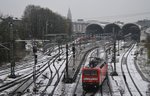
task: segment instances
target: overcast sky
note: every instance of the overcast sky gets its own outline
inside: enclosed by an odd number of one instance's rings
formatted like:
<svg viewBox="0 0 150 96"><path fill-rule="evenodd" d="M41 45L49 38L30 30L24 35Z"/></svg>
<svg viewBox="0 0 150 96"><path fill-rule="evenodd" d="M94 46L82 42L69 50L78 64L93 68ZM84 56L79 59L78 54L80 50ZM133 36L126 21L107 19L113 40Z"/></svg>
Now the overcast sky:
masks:
<svg viewBox="0 0 150 96"><path fill-rule="evenodd" d="M113 22L119 20L121 21L132 22L136 20L146 19L150 19L150 0L0 0L0 13L1 13L5 15L9 15L20 18L22 16L26 6L30 4L38 5L45 8L46 7L52 10L53 11L58 13L63 16L66 16L68 11L68 8L72 9L71 10L73 20L80 19L90 20L109 21Z"/></svg>

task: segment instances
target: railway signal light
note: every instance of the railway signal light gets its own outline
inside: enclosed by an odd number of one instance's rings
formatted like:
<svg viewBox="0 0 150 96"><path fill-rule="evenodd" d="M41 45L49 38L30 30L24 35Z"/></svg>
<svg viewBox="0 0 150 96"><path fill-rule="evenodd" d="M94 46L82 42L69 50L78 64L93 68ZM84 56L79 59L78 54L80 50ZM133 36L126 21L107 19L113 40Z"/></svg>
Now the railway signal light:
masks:
<svg viewBox="0 0 150 96"><path fill-rule="evenodd" d="M36 53L37 51L37 47L35 46L33 46L33 53Z"/></svg>
<svg viewBox="0 0 150 96"><path fill-rule="evenodd" d="M75 58L75 44L73 42L72 50L73 54L73 58Z"/></svg>

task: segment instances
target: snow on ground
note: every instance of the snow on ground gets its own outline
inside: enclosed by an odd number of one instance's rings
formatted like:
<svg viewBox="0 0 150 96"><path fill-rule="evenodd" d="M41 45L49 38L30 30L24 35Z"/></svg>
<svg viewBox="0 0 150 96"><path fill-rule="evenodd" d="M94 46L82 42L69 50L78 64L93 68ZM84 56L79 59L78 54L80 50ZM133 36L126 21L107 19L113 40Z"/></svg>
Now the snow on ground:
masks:
<svg viewBox="0 0 150 96"><path fill-rule="evenodd" d="M127 89L123 80L122 74L121 71L121 60L118 60L120 61L116 63L117 67L118 68L116 68L119 75L119 76L110 77L110 79L113 91L114 91L113 94L115 96L120 96L120 92L125 96L129 96L129 93ZM134 73L134 77L135 81L138 85L142 91L143 96L146 96L146 92L148 84L147 82L143 81L141 77L137 71L134 65L134 55L131 54L133 54L135 50L133 50L129 56L129 59L127 60L129 64L130 69L132 72L130 73ZM75 83L71 84L65 84L61 82L60 81L59 85L55 91L55 95L53 96L63 95L64 93L64 96L71 96L71 94L73 91L73 90ZM92 51L88 56L87 58L88 58L85 63L85 67L88 64L90 59L89 59L91 55ZM117 57L118 59L122 57L123 52L125 52L125 50L121 50L123 51L120 51L120 56ZM126 73L126 77L128 82L131 86L132 83L130 84L131 80L130 82L130 79L128 79L128 75ZM135 91L135 96L139 96L136 93L136 89L135 89L131 87L132 91ZM126 66L124 65L123 65L124 67ZM136 49L135 47L134 49Z"/></svg>
<svg viewBox="0 0 150 96"><path fill-rule="evenodd" d="M124 50L120 50L120 56L117 56L117 58L115 58L120 60L116 60L119 62L116 62L116 71L118 74L118 76L109 76L109 77L111 84L113 92L113 95L116 96L120 96L120 92L123 94L127 94L125 96L129 96L128 93L129 94L126 87L124 82L123 79L121 71L121 59L123 55L123 53L126 51ZM109 67L110 66L114 67L114 64L113 63L109 63ZM113 70L109 70L111 74L112 71Z"/></svg>
<svg viewBox="0 0 150 96"><path fill-rule="evenodd" d="M60 96L58 95L65 96L72 96L72 94L74 90L76 83L77 82L70 84L66 84L62 82L60 82L55 91L55 92L54 96ZM85 65L82 66L87 66L89 63L90 58L92 53L95 51L96 52L95 50L94 50L90 52L85 61L86 61L85 64ZM77 79L80 78L79 76ZM78 89L81 90L83 89ZM81 72L80 71L80 73L81 73ZM81 88L82 88L82 87L81 86ZM80 94L80 93L79 92L79 94ZM77 96L78 96L78 95L77 94Z"/></svg>
<svg viewBox="0 0 150 96"><path fill-rule="evenodd" d="M150 64L147 56L147 52L146 48L144 48L143 53L142 55L138 55L137 58L137 62L139 66L140 70L142 70L142 71L146 78L148 78L150 82Z"/></svg>
<svg viewBox="0 0 150 96"><path fill-rule="evenodd" d="M22 77L25 75L33 72L34 59L33 56L34 58L33 54L31 54L27 56L23 59L18 62L15 63L21 64L20 65L16 65L15 69L17 66L19 70L19 68L19 67L22 63L22 67L21 65L22 68L24 65L24 69L22 69L15 72L15 73L17 76L20 75L19 77L14 79L8 78L8 76L10 73L10 69L11 68L8 68L4 70L0 70L0 72L4 72L8 70L9 72L9 73L6 73L5 75L1 75L0 78L2 82L1 81L0 85L2 85L9 82L14 81L14 80L19 78L21 76ZM44 55L44 54L39 52L37 53L38 57L38 61L41 62L41 63L37 65L36 69L37 69L45 63L48 61L45 59L51 58L51 56ZM17 86L14 87L11 89L6 90L4 93L7 93L11 91L9 90L15 90L13 89ZM53 51L51 54L52 56L56 54L57 53L59 52L57 51ZM30 65L32 66L27 68L25 67L29 65ZM31 91L33 88L33 84L30 89ZM45 82L46 85L47 83L46 84L47 80L44 80ZM54 71L55 71L53 67L52 69ZM37 79L37 81L41 81L39 80ZM25 64L26 62L26 65ZM41 80L41 77L40 78Z"/></svg>
<svg viewBox="0 0 150 96"><path fill-rule="evenodd" d="M111 76L109 77L111 82L112 87L114 95L115 96L120 96L120 92L121 92L125 95L123 96L129 96L129 94L124 82L123 79L121 71L121 60L118 58L121 58L124 51L126 50L121 50L120 52L120 56L117 56L117 57L119 60L116 64L116 68L119 75L120 76L115 76L111 77ZM148 83L142 80L141 76L138 73L134 65L134 63L133 61L135 56L133 54L136 50L136 48L135 47L129 56L128 62L130 67L131 73L134 73L134 76L133 74L136 83L137 83L140 88L141 91L142 89L143 96L146 96L146 92L148 89L147 90ZM54 96L60 96L58 95L67 96L71 96L76 83L68 84L66 84L62 82L60 82L56 89L54 93ZM143 55L139 55L138 62L139 66L143 72L143 73L149 73L150 71L150 67L145 60L146 58L147 60L146 53L144 50ZM33 68L26 68L28 69L24 69L20 71L15 72L18 74L25 74L31 72ZM8 74L6 75L0 76L1 79L4 80L5 83L8 82L15 80L13 79L7 78ZM88 56L86 61L85 64L86 65L88 65L92 51ZM56 68L58 69L59 68L62 61L58 62L56 62L57 64ZM59 70L59 75L60 75L62 71L65 67L65 65L64 64L61 68L60 72ZM50 86L47 91L47 92L51 92L51 91L54 86ZM51 56L44 56L43 58L39 59L39 61L43 59L49 58ZM48 80L49 79L46 79L42 81L44 82L42 83L47 84ZM54 67L55 66L51 66L51 67L54 72L56 71ZM48 69L42 74L45 74L49 72L49 69ZM54 52L50 54L53 55L57 53L58 52ZM56 82L57 78L57 75L55 79L53 82ZM128 77L126 74L127 78L127 81L130 83L129 79L128 81ZM38 82L40 81L42 77L41 76L39 80L36 81ZM134 91L136 89L130 88ZM33 57L31 56L27 57L29 58ZM43 86L40 90L42 90ZM26 95L23 96L27 96L27 93ZM42 62L41 65L43 64ZM139 95L134 95L137 96ZM38 55L40 55L39 53ZM125 66L124 64L123 66ZM51 74L47 74L49 75ZM32 96L34 96L33 94ZM112 65L113 67L113 64ZM146 72L145 71L146 69Z"/></svg>
<svg viewBox="0 0 150 96"><path fill-rule="evenodd" d="M130 53L128 57L129 59L128 58L127 63L129 67L130 72L135 82L140 90L144 96L146 96L147 86L148 86L148 82L144 81L137 70L134 63L134 56L131 54ZM135 48L131 51L134 52L136 51L134 50Z"/></svg>
<svg viewBox="0 0 150 96"><path fill-rule="evenodd" d="M147 93L148 87L148 85L149 83L143 80L141 76L139 74L134 64L134 59L135 55L133 55L137 49L136 47L138 46L135 46L131 53L129 55L127 61L128 67L129 65L129 69L131 73L131 75L132 75L135 82L140 89L140 92L141 90L143 96L147 96L146 91ZM129 96L129 93L124 82L123 77L121 71L121 59L124 51L125 53L125 50L124 50L120 50L120 56L117 56L117 58L120 58L119 62L116 63L116 69L119 76L114 76L111 78L109 79L111 79L111 83L113 87L114 93L115 94L120 92L117 91L123 92L124 96ZM125 74L127 83L130 85L131 85L130 88L134 95L136 96L140 96L137 91L132 84L131 79L129 77L128 73L126 69L126 65L124 64L123 63L123 67ZM112 65L113 67L113 64ZM118 86L115 86L116 85Z"/></svg>

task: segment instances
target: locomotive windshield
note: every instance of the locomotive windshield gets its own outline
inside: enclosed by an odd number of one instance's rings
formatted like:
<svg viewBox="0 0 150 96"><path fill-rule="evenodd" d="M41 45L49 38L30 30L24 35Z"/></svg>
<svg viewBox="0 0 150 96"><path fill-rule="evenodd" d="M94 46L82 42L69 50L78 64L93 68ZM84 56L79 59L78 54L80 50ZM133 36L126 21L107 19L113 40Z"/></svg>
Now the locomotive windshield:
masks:
<svg viewBox="0 0 150 96"><path fill-rule="evenodd" d="M98 65L102 65L104 61L104 59L95 57L90 57L90 59L91 59L89 63L89 67L96 67Z"/></svg>
<svg viewBox="0 0 150 96"><path fill-rule="evenodd" d="M98 72L97 74L97 70L84 70L83 73L84 76L97 76Z"/></svg>

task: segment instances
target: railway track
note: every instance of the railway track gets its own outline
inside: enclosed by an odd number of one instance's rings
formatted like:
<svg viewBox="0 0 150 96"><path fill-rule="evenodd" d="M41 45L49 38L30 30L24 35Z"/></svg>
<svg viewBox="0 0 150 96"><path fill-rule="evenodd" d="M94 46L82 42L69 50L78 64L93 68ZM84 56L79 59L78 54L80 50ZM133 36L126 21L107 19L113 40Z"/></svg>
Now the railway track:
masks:
<svg viewBox="0 0 150 96"><path fill-rule="evenodd" d="M32 67L34 64L34 57L33 56L29 58L28 59L27 61L25 60L20 64L18 61L15 65L15 71L19 71L23 69ZM0 67L0 76L7 74L11 73L10 72L10 64L8 64L8 65ZM48 61L49 57L47 60L47 58L43 59L41 58L46 57L44 56L50 54L47 52L45 53L43 54L45 55L38 55L38 59L37 66L38 64L41 65L39 64L46 62L44 61ZM56 50L57 52L56 48L53 52L56 54ZM62 49L61 48L61 50L62 50ZM58 55L58 52L57 53ZM51 52L51 54L52 54L52 53ZM53 58L53 57L52 56L52 58Z"/></svg>
<svg viewBox="0 0 150 96"><path fill-rule="evenodd" d="M112 94L110 94L110 91L108 87L109 87L108 81L109 82L107 78L103 83L102 87L101 85L100 88L98 90L94 90L91 92L83 92L82 96L112 96Z"/></svg>
<svg viewBox="0 0 150 96"><path fill-rule="evenodd" d="M77 83L76 84L73 92L73 96L78 93L76 93L76 92L78 88L78 85L81 85L81 69L78 76ZM88 58L94 55L95 51L93 49L89 54L88 52L85 58ZM90 61L84 60L83 63L82 67L83 66L85 66L85 62L87 61L88 62ZM88 93L83 91L82 94L84 96L86 95L84 94ZM89 55L91 56L88 56Z"/></svg>
<svg viewBox="0 0 150 96"><path fill-rule="evenodd" d="M134 74L130 72L129 67L127 61L128 56L133 48L134 48L135 44L133 44L123 55L121 61L121 69L123 78L126 86L128 90L130 96L137 96L138 93L138 96L143 96L143 95L139 88L135 82L135 81L131 74ZM129 78L130 76L130 82L129 79L126 78L127 76L127 74ZM131 83L132 81L132 85ZM134 85L134 89L133 87Z"/></svg>
<svg viewBox="0 0 150 96"><path fill-rule="evenodd" d="M30 68L34 65L34 61L33 63L26 63L15 67L15 71L18 72L16 71L21 71L23 69ZM10 73L10 68L8 68L0 72L0 76L5 75ZM49 59L42 59L42 60L37 62L37 67L39 64L40 66L42 62L43 63Z"/></svg>
<svg viewBox="0 0 150 96"><path fill-rule="evenodd" d="M54 72L53 73L55 74L51 75L51 79L48 80L48 82L45 87L40 93L40 96L48 95L49 96L53 96L54 92L58 85L60 81L60 79L61 81L63 77L65 72L65 65L66 61L65 63L66 59L64 59L61 61L61 65L59 62L59 67L56 60L58 59L53 60L53 63L50 65L49 66L50 71L53 67L54 71L53 69ZM68 54L69 52L69 57L71 56L71 50L67 50L69 51ZM63 54L62 57L65 57L66 54ZM51 89L52 90L48 92L49 87ZM71 58L69 58L69 61L70 63Z"/></svg>
<svg viewBox="0 0 150 96"><path fill-rule="evenodd" d="M64 48L59 51L61 51L59 54L59 52L55 55L50 58L49 60L45 59L43 61L43 59L37 63L37 67L38 69L36 71L36 79L45 76L43 75L46 70L49 69L50 73L49 82L46 86L48 87L43 86L46 88L44 89L46 89L53 84L55 86L51 93L49 94L53 94L53 93L57 86L64 73L64 69L66 68L62 68L63 63L64 65L65 59L64 53L65 55L64 51ZM14 80L2 85L1 87L0 85L0 92L4 92L10 95L11 96L15 95L16 94L20 96L20 94L24 94L25 93L30 89L31 89L30 87L34 82L32 76L33 78L33 70L31 73L24 75L20 77L16 78L16 80ZM58 69L57 65L59 65L54 63L56 63L59 58L60 60L60 55L61 57L63 62L62 65L61 63ZM24 65L20 67L22 68L18 68L18 70L22 70L23 67L23 69L27 68L31 68L29 67L33 68L33 66L31 63L30 66L22 67L25 65L23 64ZM71 47L68 49L69 53L72 53L69 51L71 51L70 49ZM53 82L54 79L57 79L56 82ZM7 72L2 73L5 74L7 74ZM39 57L42 58L43 58L43 56ZM44 92L43 90L41 93ZM25 66L27 64L26 62ZM42 64L42 65L40 64L41 62ZM9 90L12 89L14 90ZM70 56L70 54L68 55ZM63 56L61 56L62 54ZM53 69L55 70L52 70ZM40 84L40 81L39 82Z"/></svg>
<svg viewBox="0 0 150 96"><path fill-rule="evenodd" d="M56 88L57 88L58 85L61 80L62 80L65 73L65 66L64 66L66 62L65 63L66 60L66 59L60 62L62 63L58 65L60 66L55 66L58 64L55 62L53 62L52 66L54 67L55 71L55 73L53 75L51 81L49 78L49 80L43 91L40 93L40 96L46 95L47 94L49 96L53 96ZM52 92L47 92L47 91L50 86L51 88L50 87L51 91ZM70 54L71 50L69 50L70 52L69 53L69 57L71 56L71 52ZM71 58L70 57L68 61L69 63L71 59ZM67 54L63 54L62 57L65 57L63 56Z"/></svg>
<svg viewBox="0 0 150 96"><path fill-rule="evenodd" d="M44 89L39 91L40 92L36 92L42 96L44 95L42 94L46 94L50 96L53 96L54 92L56 88L63 76L64 75L65 67L61 66L65 63L65 60L60 61L62 62L59 66L55 66L58 64L56 63L58 58L59 58L58 53L57 56L56 56L52 58L48 61L44 63L41 65L40 66L38 70L37 68L36 75L36 79L42 77L45 71L45 70L49 69L50 73L50 77L48 77L47 82L48 80L47 84L46 84L43 86L41 86L45 88ZM1 92L4 91L8 92L10 96L17 95L21 96L19 95L26 93L28 89L32 89L30 88L33 83L33 72L31 72L31 73L23 76L17 79L2 86L0 86L1 90ZM10 92L6 90L10 89L8 88L13 88L15 89ZM51 90L51 92L47 92L48 88L52 89ZM52 73L52 69L54 69L53 71ZM62 55L64 53L60 54ZM64 56L62 56L62 57L66 57ZM40 62L42 62L41 60ZM24 77L26 76L26 78ZM50 88L51 87L53 88Z"/></svg>
<svg viewBox="0 0 150 96"><path fill-rule="evenodd" d="M98 90L94 90L90 92L87 92L83 90L80 89L82 89L81 74L81 70L78 75L78 78L74 89L73 92L72 96L76 95L79 96L98 96L96 95L100 96L99 95L104 93L105 95L103 96L111 96L109 92L111 91L108 91L109 90L110 90L108 87L109 87L109 83L108 82L110 81L105 80L103 83L103 85L106 85L105 88L102 87L104 86L100 86ZM97 55L96 52L97 54L97 50L93 50L87 54L86 57L87 58L93 57ZM86 62L90 62L87 60L89 59L83 61L83 63L85 65L81 65L83 66L87 65L84 63ZM107 85L107 88L108 90L107 89L106 91L106 87Z"/></svg>
<svg viewBox="0 0 150 96"><path fill-rule="evenodd" d="M56 88L60 80L60 79L63 75L65 67L64 69L63 67L63 70L59 70L61 69L63 64L64 64L65 60L63 60L59 67L55 66L58 65L54 63L56 63L58 58L59 58L59 55L64 55L61 57L64 57L65 53L64 54L62 50L62 53L57 55L54 59L53 57L53 60L49 60L46 64L45 62L45 65L43 65L44 67L39 70L37 70L36 79L39 78L43 77L44 76L45 78L44 72L48 70L49 68L50 73L50 77L47 77L48 79L49 80L47 84L43 86L41 85L40 85L36 88L40 90L40 91L35 93L40 94L42 94L42 95L43 96L43 94L50 94L49 95L51 96L53 96L51 95L55 92L54 91ZM34 82L32 78L34 76L30 76L32 77L28 78L28 80L26 80L19 85L18 85L16 89L11 92L11 95L17 94L18 95L26 93L26 91L30 89L32 90L34 88L30 88L32 87L30 86L34 84ZM53 90L51 87L52 91L47 93L47 89L50 87L53 86ZM44 87L43 91L39 89L41 88L39 87ZM62 74L59 74L60 73ZM40 84L40 81L39 82Z"/></svg>
<svg viewBox="0 0 150 96"><path fill-rule="evenodd" d="M48 82L44 89L41 93L40 96L46 95L45 94L49 86L51 86L53 82L54 88L52 89L52 93L51 91L50 95L53 95L53 93L57 86L61 78L63 73L64 73L64 68L61 72L61 74L59 74L59 72L65 62L65 61L64 59L58 68L56 68L56 63L55 65L56 61L55 63L56 60L56 58L53 62L53 64L51 66L53 66L55 70L55 72L52 77L52 74L51 77ZM56 78L57 78L56 82L52 81ZM51 69L50 65L49 64L50 71Z"/></svg>
<svg viewBox="0 0 150 96"><path fill-rule="evenodd" d="M18 86L11 94L13 94L17 93L21 94L25 93L26 90L30 88L29 87L34 83L34 80L31 78L34 76L30 76L32 77L30 78ZM43 68L40 69L42 70L37 70L36 73L37 71L36 78L36 79L42 77L40 76L45 76L43 75L45 71L49 68L50 68L51 65L54 64L55 60L57 60L58 59L60 54L56 54L58 55L54 58L52 59L54 60L50 60L46 63L45 64ZM53 78L52 73L51 71L51 77L48 79L51 81L53 81L54 78ZM53 74L53 75L57 74L54 72L52 72L56 74ZM53 71L51 69L48 70ZM32 89L31 87L30 89ZM26 87L23 87L24 86Z"/></svg>
<svg viewBox="0 0 150 96"><path fill-rule="evenodd" d="M15 94L14 93L18 91L16 90L20 90L18 89L22 87L21 86L22 86L26 83L24 82L28 82L33 76L33 74L32 76L33 72L30 73L17 78L16 80L12 81L2 85L1 87L0 85L0 92L6 91L6 92L8 93L10 92L8 92L7 91L9 89L15 86L18 86L20 87L16 87L18 88L15 87L15 90L12 92L11 93ZM41 71L43 68L45 71L44 66L45 66L48 64L46 63L42 65L38 68L40 69L37 69L37 75L40 74L42 74ZM60 55L58 54L57 54L48 60L46 61L50 62L52 59L56 58L56 56ZM42 62L41 60L40 64ZM28 88L23 88L26 89ZM31 81L33 81L32 79Z"/></svg>

